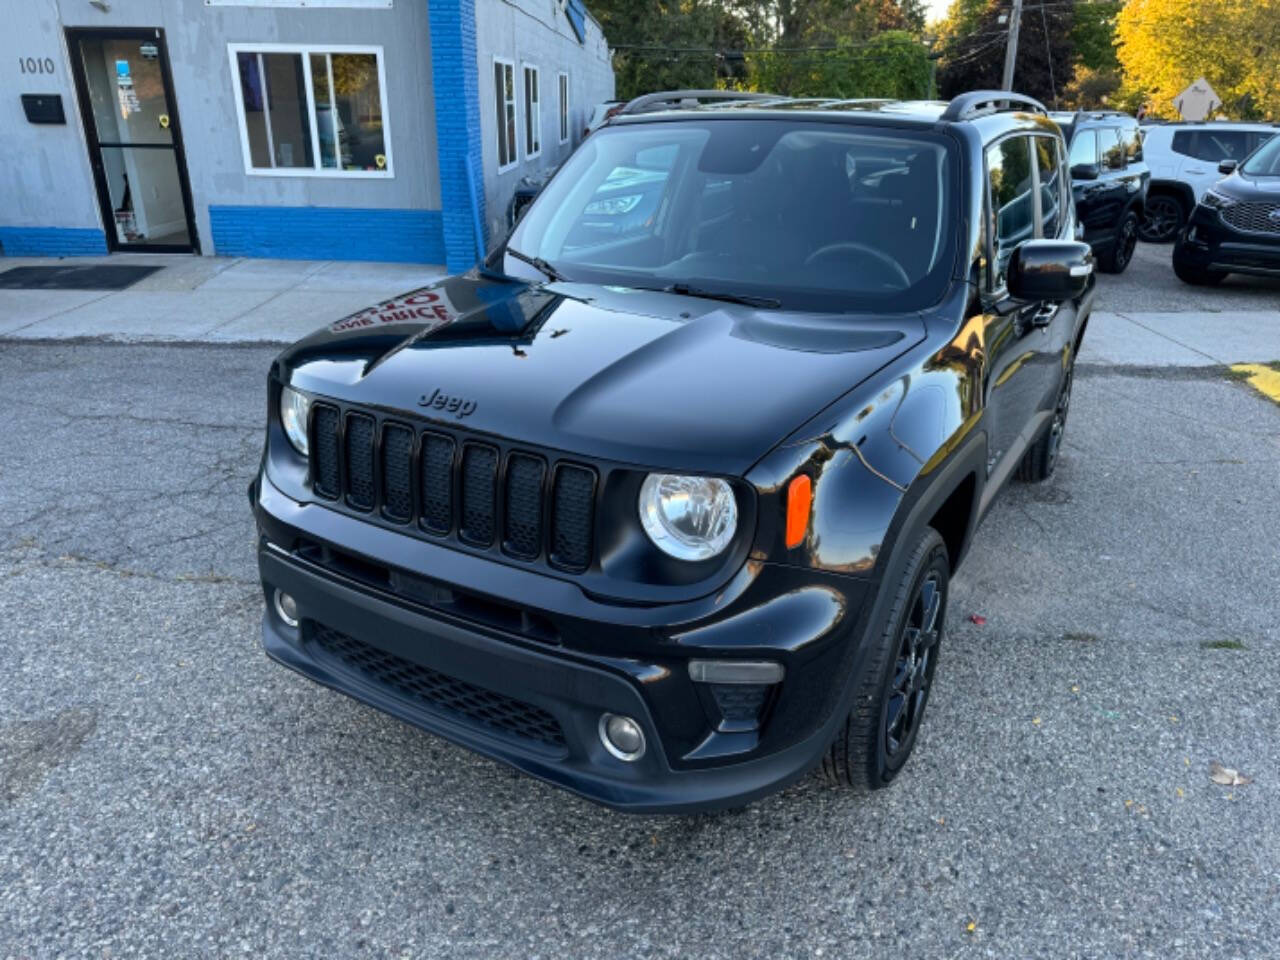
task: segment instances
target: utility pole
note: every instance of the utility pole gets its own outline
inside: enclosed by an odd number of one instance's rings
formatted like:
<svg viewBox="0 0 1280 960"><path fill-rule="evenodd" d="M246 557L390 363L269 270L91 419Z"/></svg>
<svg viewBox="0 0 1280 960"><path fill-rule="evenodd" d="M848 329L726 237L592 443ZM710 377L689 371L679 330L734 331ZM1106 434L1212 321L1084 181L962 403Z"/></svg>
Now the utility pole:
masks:
<svg viewBox="0 0 1280 960"><path fill-rule="evenodd" d="M1010 16L1006 55L1003 74L1002 89L1007 91L1012 89L1015 64L1017 52L1023 0L1012 0L1012 10Z"/></svg>

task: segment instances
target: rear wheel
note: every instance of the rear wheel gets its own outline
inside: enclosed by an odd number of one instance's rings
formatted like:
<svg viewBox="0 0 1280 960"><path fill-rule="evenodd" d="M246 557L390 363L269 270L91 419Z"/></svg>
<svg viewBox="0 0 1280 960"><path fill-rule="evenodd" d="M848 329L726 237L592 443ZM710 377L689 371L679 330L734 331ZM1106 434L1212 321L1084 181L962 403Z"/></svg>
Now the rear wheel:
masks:
<svg viewBox="0 0 1280 960"><path fill-rule="evenodd" d="M1222 271L1211 270L1182 263L1175 258L1173 262L1174 272L1179 279L1188 284L1198 286L1215 286L1221 283L1228 274Z"/></svg>
<svg viewBox="0 0 1280 960"><path fill-rule="evenodd" d="M881 588L895 590L887 616L873 628L872 648L851 710L826 753L822 765L825 776L834 783L863 793L888 786L903 768L915 745L931 689L944 628L950 571L947 549L939 533L927 527L912 546L906 567L894 585L886 582Z"/></svg>
<svg viewBox="0 0 1280 960"><path fill-rule="evenodd" d="M1098 267L1105 272L1115 274L1122 273L1130 263L1137 243L1139 222L1137 214L1130 209L1123 217L1117 228L1114 241L1105 256L1100 259Z"/></svg>
<svg viewBox="0 0 1280 960"><path fill-rule="evenodd" d="M1020 481L1036 483L1045 481L1053 475L1060 450L1070 405L1073 381L1074 355L1065 372L1050 425L1033 445L1028 448L1017 469L1017 477Z"/></svg>
<svg viewBox="0 0 1280 960"><path fill-rule="evenodd" d="M1182 202L1173 194L1161 193L1149 196L1146 202L1143 219L1139 228L1139 236L1143 241L1153 243L1168 243L1174 240L1186 219L1187 212Z"/></svg>

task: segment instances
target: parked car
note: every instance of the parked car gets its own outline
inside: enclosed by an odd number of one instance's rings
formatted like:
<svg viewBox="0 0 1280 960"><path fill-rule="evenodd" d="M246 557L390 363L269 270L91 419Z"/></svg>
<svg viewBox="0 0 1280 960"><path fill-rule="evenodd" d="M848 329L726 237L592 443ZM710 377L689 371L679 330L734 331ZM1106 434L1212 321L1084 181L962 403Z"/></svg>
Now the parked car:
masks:
<svg viewBox="0 0 1280 960"><path fill-rule="evenodd" d="M1131 261L1145 209L1150 179L1137 120L1129 115L1114 111L1053 113L1069 145L1070 167L1076 214L1084 229L1084 238L1092 247L1098 259L1099 269L1112 273L1122 273Z"/></svg>
<svg viewBox="0 0 1280 960"><path fill-rule="evenodd" d="M631 811L687 811L743 804L821 767L833 782L862 791L885 787L899 775L916 745L945 636L950 583L996 495L1011 477L1036 483L1054 474L1070 404L1073 367L1093 302L1093 254L1076 236L1062 135L1037 101L1000 91L968 93L947 104L743 101L621 114L570 156L485 265L348 317L286 349L270 367L266 448L250 494L257 521L266 654L317 682L591 800ZM624 230L595 229L597 203L638 195L657 204Z"/></svg>
<svg viewBox="0 0 1280 960"><path fill-rule="evenodd" d="M1233 160L1222 160L1218 171L1226 176L1206 191L1177 239L1173 252L1173 265L1177 276L1185 282L1197 285L1219 284L1229 273L1280 277L1280 137L1272 137L1240 163Z"/></svg>
<svg viewBox="0 0 1280 960"><path fill-rule="evenodd" d="M1146 241L1157 243L1173 241L1204 194L1220 177L1217 166L1224 161L1241 161L1280 129L1272 124L1213 121L1201 123L1176 123L1143 125L1143 151L1152 176L1139 237Z"/></svg>

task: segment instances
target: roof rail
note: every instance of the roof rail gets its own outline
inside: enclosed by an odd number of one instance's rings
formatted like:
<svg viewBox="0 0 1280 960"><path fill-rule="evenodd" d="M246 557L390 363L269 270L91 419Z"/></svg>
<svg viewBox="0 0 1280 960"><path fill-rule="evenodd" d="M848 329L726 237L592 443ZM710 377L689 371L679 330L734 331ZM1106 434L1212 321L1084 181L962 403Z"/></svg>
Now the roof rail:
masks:
<svg viewBox="0 0 1280 960"><path fill-rule="evenodd" d="M773 100L788 99L773 94L725 90L706 90L690 89L658 92L640 96L631 100L619 111L619 115L629 115L679 107L686 101L692 101L696 104L702 101L724 101Z"/></svg>
<svg viewBox="0 0 1280 960"><path fill-rule="evenodd" d="M1028 96L1001 90L979 90L960 94L951 100L940 119L944 121L956 121L973 119L985 115L1028 108L1033 112L1038 112L1047 116L1048 112L1042 103Z"/></svg>

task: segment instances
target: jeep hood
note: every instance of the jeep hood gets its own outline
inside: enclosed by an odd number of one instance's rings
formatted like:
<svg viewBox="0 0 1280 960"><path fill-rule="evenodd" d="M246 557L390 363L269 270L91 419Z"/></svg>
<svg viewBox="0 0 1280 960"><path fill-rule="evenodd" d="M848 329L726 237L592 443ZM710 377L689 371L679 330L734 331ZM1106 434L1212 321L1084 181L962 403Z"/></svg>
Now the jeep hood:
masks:
<svg viewBox="0 0 1280 960"><path fill-rule="evenodd" d="M764 310L669 294L567 283L543 286L471 273L389 300L329 325L289 348L278 360L280 376L300 389L392 412L401 411L469 431L483 432L551 449L651 467L740 475L788 434L881 367L924 339L924 327L918 315L813 315Z"/></svg>

